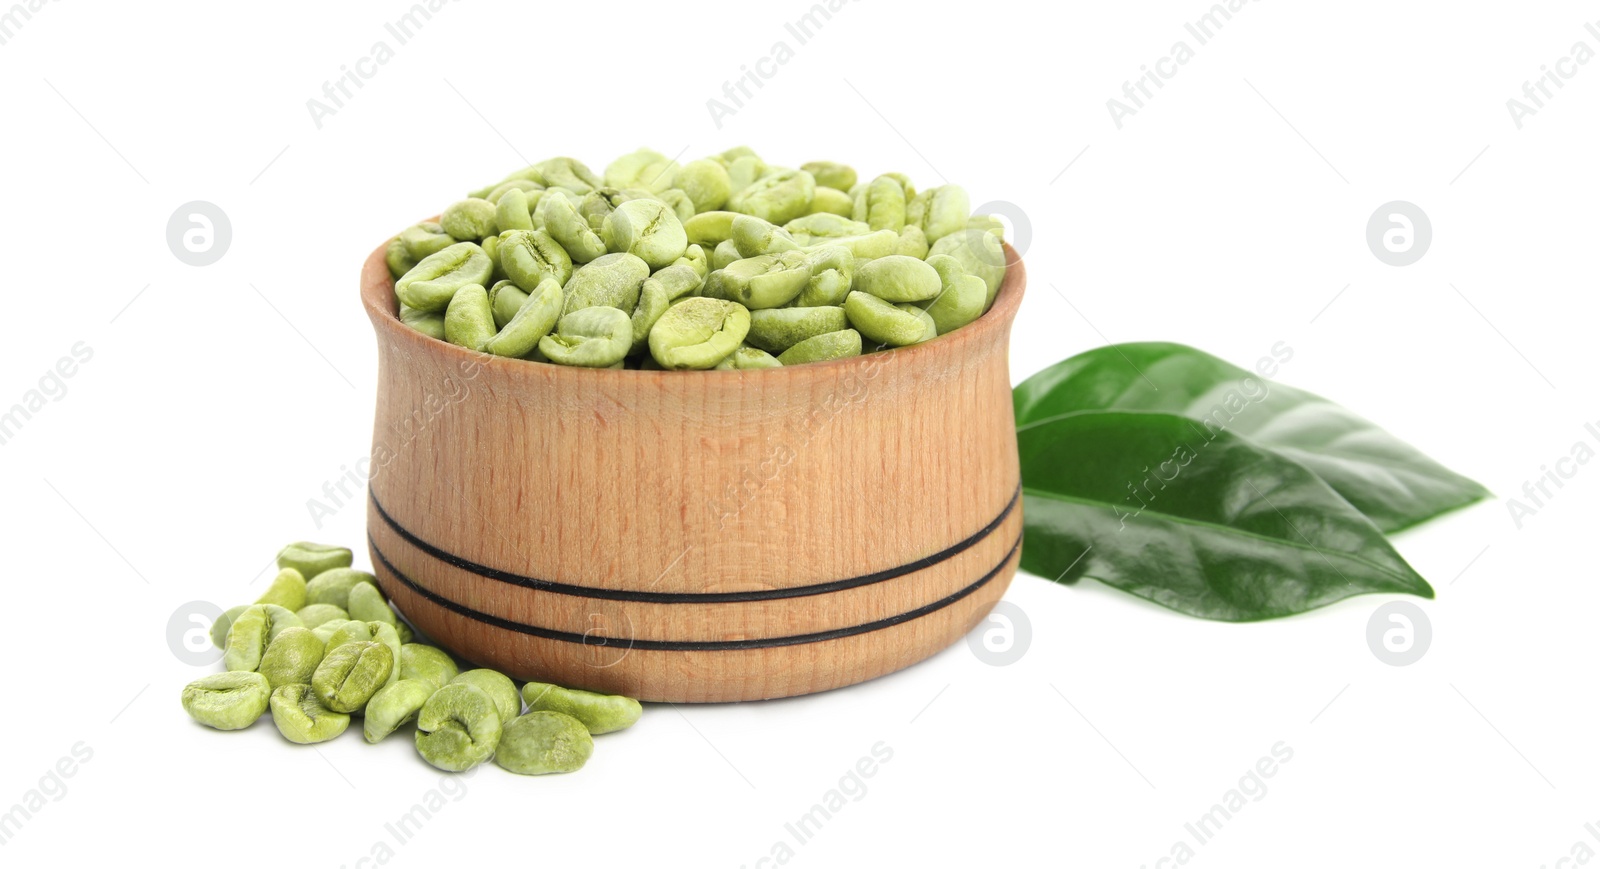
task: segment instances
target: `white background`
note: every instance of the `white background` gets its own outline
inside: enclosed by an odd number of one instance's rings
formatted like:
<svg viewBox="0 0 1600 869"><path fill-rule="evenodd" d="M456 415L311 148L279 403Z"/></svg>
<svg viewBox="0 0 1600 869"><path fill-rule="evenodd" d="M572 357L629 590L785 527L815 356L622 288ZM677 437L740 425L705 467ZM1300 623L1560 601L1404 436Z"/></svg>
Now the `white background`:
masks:
<svg viewBox="0 0 1600 869"><path fill-rule="evenodd" d="M356 866L384 841L393 866L439 866L494 856L547 862L749 867L787 840L796 866L997 864L1152 867L1181 839L1203 866L1545 866L1600 843L1595 728L1594 545L1600 466L1587 465L1518 529L1505 503L1600 421L1594 378L1598 62L1588 64L1518 130L1505 103L1581 40L1598 50L1596 4L1250 3L1119 130L1105 103L1182 38L1205 2L1042 4L850 2L804 46L784 29L807 4L448 4L404 47L383 29L407 4L66 3L42 7L0 46L0 228L11 317L1 344L0 409L20 400L79 341L94 355L0 452L7 577L0 811L23 797L77 743L93 755L0 850L8 867L119 856L132 846L174 862ZM489 766L470 778L441 777L401 738L370 748L354 732L318 749L290 747L267 722L235 735L194 726L177 703L181 686L204 673L168 649L167 619L188 602L253 600L276 548L288 539L362 540L359 504L316 528L305 504L369 448L376 354L355 286L362 257L396 230L534 158L575 154L597 167L642 144L689 159L747 142L776 164L831 158L1016 204L1031 228L1028 295L1013 334L1013 380L1105 341L1179 340L1248 366L1279 340L1295 350L1279 379L1351 406L1500 496L1397 538L1396 546L1435 587L1432 647L1416 665L1389 667L1366 647L1374 596L1268 624L1228 625L1181 617L1091 582L1068 588L1020 574L1008 595L1032 624L1029 651L1011 667L987 666L964 643L900 674L819 697L718 707L651 707L633 731L605 737L580 775L527 780ZM1415 266L1382 265L1363 241L1367 217L1393 199L1414 201L1432 217L1433 246ZM209 268L180 264L164 241L168 216L191 199L216 203L232 220L232 247ZM1210 842L1198 846L1184 831L1280 741L1294 756ZM784 831L880 741L893 752L860 795L802 846ZM319 130L305 104L382 39L396 52ZM795 55L719 128L705 104L782 39ZM383 829L444 782L445 806L403 846Z"/></svg>

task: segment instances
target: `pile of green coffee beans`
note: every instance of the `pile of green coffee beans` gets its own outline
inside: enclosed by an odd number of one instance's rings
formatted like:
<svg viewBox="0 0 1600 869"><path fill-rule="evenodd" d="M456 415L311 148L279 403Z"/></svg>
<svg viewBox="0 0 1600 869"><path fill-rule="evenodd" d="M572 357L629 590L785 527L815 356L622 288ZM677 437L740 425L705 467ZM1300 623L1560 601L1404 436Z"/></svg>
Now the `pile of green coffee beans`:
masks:
<svg viewBox="0 0 1600 869"><path fill-rule="evenodd" d="M769 368L835 359L919 343L969 324L989 309L1004 275L1003 225L991 215L972 216L967 192L952 184L920 191L898 172L859 182L853 167L818 161L793 169L769 165L747 147L681 164L647 148L619 157L600 176L575 159L560 156L526 167L446 208L437 222L418 223L391 240L386 250L402 322L433 337L497 356L592 368L695 369Z"/></svg>
<svg viewBox="0 0 1600 869"><path fill-rule="evenodd" d="M626 729L639 719L642 709L637 700L530 681L519 691L510 677L490 669L461 670L448 653L415 640L414 632L383 597L372 574L352 569L352 551L346 548L304 542L287 545L276 558L280 571L259 601L230 609L212 626L212 641L223 650L226 671L202 678L183 688L181 705L194 720L218 730L242 730L268 712L283 737L297 744L324 743L346 732L353 716L361 716L365 741L375 744L414 720L416 749L427 762L442 770L464 771L490 759L511 772L530 775L569 772L582 768L593 752L593 735Z"/></svg>

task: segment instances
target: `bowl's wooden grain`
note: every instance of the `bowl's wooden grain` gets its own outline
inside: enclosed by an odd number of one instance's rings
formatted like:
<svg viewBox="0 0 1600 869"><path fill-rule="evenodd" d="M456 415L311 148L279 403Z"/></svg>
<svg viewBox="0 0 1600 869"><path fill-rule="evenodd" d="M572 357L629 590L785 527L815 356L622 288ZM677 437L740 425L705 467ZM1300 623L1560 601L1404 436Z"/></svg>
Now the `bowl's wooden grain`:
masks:
<svg viewBox="0 0 1600 869"><path fill-rule="evenodd" d="M366 260L361 279L361 298L377 333L380 365L369 505L369 547L382 587L417 627L460 657L510 674L653 700L728 701L798 695L856 683L908 666L955 642L987 613L1015 575L1022 526L1018 463L1008 368L1008 336L1026 284L1023 265L1008 245L1011 265L992 309L975 323L922 345L862 357L779 370L682 372L581 369L484 356L419 334L399 322L382 246Z"/></svg>

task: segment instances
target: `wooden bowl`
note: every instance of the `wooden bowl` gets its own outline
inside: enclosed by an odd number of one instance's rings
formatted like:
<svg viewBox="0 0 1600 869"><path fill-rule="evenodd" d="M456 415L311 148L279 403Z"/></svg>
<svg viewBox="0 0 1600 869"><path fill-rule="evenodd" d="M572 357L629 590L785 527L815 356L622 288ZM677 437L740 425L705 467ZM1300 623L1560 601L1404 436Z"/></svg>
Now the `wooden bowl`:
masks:
<svg viewBox="0 0 1600 869"><path fill-rule="evenodd" d="M1008 365L1008 334L1024 291L1025 273L1016 251L992 309L973 324L924 344L850 359L775 370L670 372L583 369L487 356L422 335L401 323L381 245L364 263L360 295L377 335L380 362L368 516L370 554L382 588L416 627L457 656L511 675L658 701L707 702L783 697L842 687L902 669L950 645L979 623L1005 591L1017 567L1022 525L1018 459Z"/></svg>

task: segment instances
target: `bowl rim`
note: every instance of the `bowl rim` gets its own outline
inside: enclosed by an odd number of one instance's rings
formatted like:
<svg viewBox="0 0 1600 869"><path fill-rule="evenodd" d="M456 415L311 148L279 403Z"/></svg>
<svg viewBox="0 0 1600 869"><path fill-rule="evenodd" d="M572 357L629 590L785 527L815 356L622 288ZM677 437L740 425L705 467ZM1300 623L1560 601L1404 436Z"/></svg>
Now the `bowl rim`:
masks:
<svg viewBox="0 0 1600 869"><path fill-rule="evenodd" d="M439 354L464 366L487 366L513 376L518 372L592 383L658 384L686 377L704 376L719 377L726 383L742 382L746 375L792 380L799 377L814 381L836 379L840 370L861 365L863 360L914 363L927 353L960 353L966 344L988 342L1007 337L1025 291L1026 272L1021 254L1007 241L1001 240L1006 257L1006 272L992 304L977 320L949 333L921 343L844 358L773 369L698 369L693 371L593 368L543 363L480 352L428 336L404 324L398 317L398 301L393 291L395 280L389 272L386 257L389 239L375 248L362 266L360 299L375 329L409 345L417 351Z"/></svg>

